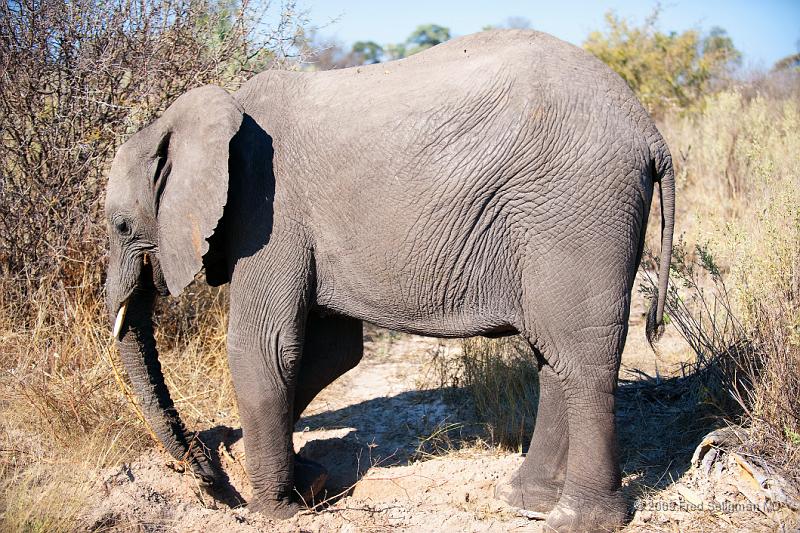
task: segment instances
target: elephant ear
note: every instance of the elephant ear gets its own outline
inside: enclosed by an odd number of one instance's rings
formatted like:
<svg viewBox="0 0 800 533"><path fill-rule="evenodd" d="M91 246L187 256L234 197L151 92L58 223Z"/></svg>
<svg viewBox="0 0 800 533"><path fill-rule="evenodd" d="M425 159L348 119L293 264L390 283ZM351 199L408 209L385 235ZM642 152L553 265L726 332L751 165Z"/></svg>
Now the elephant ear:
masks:
<svg viewBox="0 0 800 533"><path fill-rule="evenodd" d="M203 257L209 250L209 240L223 215L228 193L230 143L240 128L243 118L243 108L223 89L216 86L204 86L190 91L181 96L167 109L159 120L161 138L158 149L159 164L154 183L158 230L159 259L167 286L172 295L177 295L192 281L203 265Z"/></svg>

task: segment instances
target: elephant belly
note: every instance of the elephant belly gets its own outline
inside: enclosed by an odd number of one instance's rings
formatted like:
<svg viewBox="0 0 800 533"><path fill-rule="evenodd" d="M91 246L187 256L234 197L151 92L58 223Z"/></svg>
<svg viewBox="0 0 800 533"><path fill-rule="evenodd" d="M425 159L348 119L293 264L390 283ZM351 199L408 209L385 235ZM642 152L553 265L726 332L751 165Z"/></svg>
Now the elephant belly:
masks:
<svg viewBox="0 0 800 533"><path fill-rule="evenodd" d="M319 266L316 305L322 310L355 318L393 330L434 337L502 336L517 333L521 323L521 312L511 303L519 300L520 283L499 270L486 271L482 268L473 268L466 272L459 271L458 264L438 265L417 262L391 268L389 264L372 261L355 266L339 259L325 267Z"/></svg>
<svg viewBox="0 0 800 533"><path fill-rule="evenodd" d="M385 309L343 306L336 308L326 307L327 311L359 319L387 329L418 335L447 338L459 338L476 336L499 337L519 333L517 326L506 317L496 316L491 311L484 314L472 312L455 312L444 315L440 314L425 316L412 316L420 313L402 313L392 312Z"/></svg>
<svg viewBox="0 0 800 533"><path fill-rule="evenodd" d="M477 315L465 313L456 313L449 316L439 317L435 316L418 319L411 319L406 317L388 316L381 320L379 316L373 320L366 318L362 319L385 328L424 336L441 337L452 337L459 338L477 336L495 337L509 335L518 333L517 328L506 319L489 315Z"/></svg>

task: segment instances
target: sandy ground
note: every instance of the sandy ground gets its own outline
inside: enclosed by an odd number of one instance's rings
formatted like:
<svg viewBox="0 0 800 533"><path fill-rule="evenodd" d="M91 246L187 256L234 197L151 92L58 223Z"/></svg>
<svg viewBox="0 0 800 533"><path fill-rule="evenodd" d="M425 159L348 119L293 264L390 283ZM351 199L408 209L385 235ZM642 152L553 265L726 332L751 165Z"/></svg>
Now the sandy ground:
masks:
<svg viewBox="0 0 800 533"><path fill-rule="evenodd" d="M276 523L243 507L233 508L210 498L196 487L192 479L165 466L169 459L161 450L152 450L133 462L105 471L83 519L86 529L149 531L214 531L237 532L264 531L448 531L459 532L542 531L543 522L527 519L491 496L498 480L516 469L523 459L520 454L501 451L460 434L475 423L441 391L434 389L430 363L434 352L440 355L459 349L459 342L400 335L372 328L367 331L365 361L326 390L313 402L296 428L295 449L303 455L326 465L330 472L322 507ZM722 514L723 521L706 512L660 511L660 502L680 501L680 491L697 485L687 464L695 443L664 446L662 432L675 430L663 422L672 416L659 408L659 418L640 410L643 403L629 399L639 394L624 393L620 400L619 421L625 489L634 507L640 507L628 529L678 531L692 524L694 530L728 529L775 530L788 519L747 510ZM658 358L645 345L643 327L644 304L637 294L620 377L633 381L646 375L670 377L679 371L679 362L688 360L688 349L674 331L662 342ZM203 439L222 464L236 493L246 500L251 492L246 478L240 429L221 426L203 432ZM659 397L653 401L669 410L669 400Z"/></svg>

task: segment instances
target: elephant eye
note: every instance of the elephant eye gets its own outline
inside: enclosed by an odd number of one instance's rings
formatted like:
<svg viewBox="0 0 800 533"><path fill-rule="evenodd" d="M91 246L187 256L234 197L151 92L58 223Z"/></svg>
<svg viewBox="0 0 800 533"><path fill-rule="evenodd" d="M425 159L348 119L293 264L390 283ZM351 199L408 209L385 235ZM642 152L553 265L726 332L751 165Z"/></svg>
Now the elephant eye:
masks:
<svg viewBox="0 0 800 533"><path fill-rule="evenodd" d="M131 234L131 229L129 223L124 218L120 218L114 222L114 226L117 233L123 236L127 236Z"/></svg>

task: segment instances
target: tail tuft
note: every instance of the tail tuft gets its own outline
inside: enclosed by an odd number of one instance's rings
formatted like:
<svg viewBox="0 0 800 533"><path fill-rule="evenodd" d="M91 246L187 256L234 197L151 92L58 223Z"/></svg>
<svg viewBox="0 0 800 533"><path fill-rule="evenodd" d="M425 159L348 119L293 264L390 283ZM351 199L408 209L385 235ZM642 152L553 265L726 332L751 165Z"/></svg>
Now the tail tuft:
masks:
<svg viewBox="0 0 800 533"><path fill-rule="evenodd" d="M653 351L656 351L655 345L660 339L664 332L663 318L660 322L658 319L658 296L657 291L653 296L652 302L648 311L646 321L646 336L648 343Z"/></svg>

